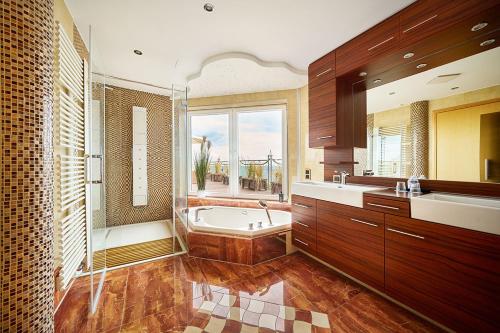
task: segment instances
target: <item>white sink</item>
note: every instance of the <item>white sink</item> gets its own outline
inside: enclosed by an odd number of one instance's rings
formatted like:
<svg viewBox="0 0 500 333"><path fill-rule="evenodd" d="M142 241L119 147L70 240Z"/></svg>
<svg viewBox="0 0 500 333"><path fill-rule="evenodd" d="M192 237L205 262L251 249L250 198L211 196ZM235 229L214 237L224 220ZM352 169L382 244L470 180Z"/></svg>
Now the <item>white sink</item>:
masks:
<svg viewBox="0 0 500 333"><path fill-rule="evenodd" d="M363 208L363 192L370 191L385 189L380 187L353 185L343 185L336 183L306 181L302 182L297 182L292 184L292 194L338 203Z"/></svg>
<svg viewBox="0 0 500 333"><path fill-rule="evenodd" d="M459 195L433 193L411 198L411 217L418 219L454 226L500 235L500 199L494 199L474 197Z"/></svg>

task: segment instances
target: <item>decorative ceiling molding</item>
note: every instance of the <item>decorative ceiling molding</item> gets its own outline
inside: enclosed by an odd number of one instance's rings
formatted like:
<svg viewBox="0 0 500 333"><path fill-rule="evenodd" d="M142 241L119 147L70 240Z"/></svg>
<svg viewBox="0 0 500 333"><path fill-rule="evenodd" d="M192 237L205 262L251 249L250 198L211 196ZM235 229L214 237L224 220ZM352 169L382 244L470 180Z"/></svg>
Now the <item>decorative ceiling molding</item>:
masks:
<svg viewBox="0 0 500 333"><path fill-rule="evenodd" d="M267 68L282 68L287 70L295 74L300 75L307 76L308 72L305 70L299 69L292 66L286 62L272 61L267 61L263 60L252 54L243 52L227 52L208 57L208 58L203 61L198 71L194 73L187 76L186 79L187 83L201 77L204 68L208 65L218 61L230 59L242 59L251 61L255 63L260 66Z"/></svg>

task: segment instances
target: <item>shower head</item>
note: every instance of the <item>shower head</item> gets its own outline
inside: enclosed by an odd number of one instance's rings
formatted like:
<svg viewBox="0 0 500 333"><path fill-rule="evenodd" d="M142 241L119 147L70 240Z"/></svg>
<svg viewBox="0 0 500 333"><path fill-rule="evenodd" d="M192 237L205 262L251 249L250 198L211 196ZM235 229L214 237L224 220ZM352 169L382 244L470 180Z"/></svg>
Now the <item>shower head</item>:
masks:
<svg viewBox="0 0 500 333"><path fill-rule="evenodd" d="M267 209L268 206L266 201L264 200L259 200L258 205L262 208Z"/></svg>

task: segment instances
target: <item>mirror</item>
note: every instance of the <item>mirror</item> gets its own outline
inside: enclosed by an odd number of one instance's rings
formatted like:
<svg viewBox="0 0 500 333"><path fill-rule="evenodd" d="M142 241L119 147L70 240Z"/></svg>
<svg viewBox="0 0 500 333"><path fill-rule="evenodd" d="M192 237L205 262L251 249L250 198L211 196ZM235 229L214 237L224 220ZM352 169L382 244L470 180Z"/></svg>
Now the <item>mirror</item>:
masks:
<svg viewBox="0 0 500 333"><path fill-rule="evenodd" d="M407 178L412 175L422 176L428 179L480 182L500 182L500 67L497 62L500 57L500 46L493 49L434 68L402 79L375 87L367 90L367 136L368 140L366 149L355 149L355 160L359 162L355 167L355 175ZM420 65L423 71L426 65Z"/></svg>

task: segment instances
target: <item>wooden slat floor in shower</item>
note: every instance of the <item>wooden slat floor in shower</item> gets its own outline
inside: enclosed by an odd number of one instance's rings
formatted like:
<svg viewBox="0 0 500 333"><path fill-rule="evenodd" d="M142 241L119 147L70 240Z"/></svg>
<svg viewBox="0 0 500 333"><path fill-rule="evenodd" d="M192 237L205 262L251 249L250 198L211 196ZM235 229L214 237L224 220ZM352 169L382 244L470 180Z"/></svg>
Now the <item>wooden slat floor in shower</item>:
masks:
<svg viewBox="0 0 500 333"><path fill-rule="evenodd" d="M94 270L101 270L104 266L104 259L106 255L106 267L108 268L115 267L140 261L168 255L173 253L172 237L164 239L146 242L124 246L112 248L95 252L93 257L94 265Z"/></svg>

